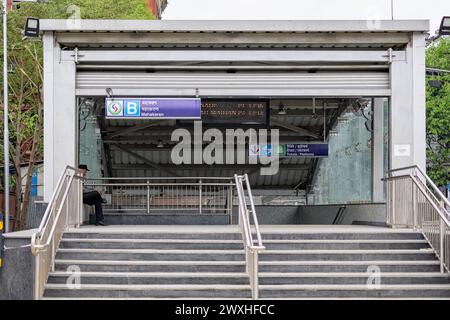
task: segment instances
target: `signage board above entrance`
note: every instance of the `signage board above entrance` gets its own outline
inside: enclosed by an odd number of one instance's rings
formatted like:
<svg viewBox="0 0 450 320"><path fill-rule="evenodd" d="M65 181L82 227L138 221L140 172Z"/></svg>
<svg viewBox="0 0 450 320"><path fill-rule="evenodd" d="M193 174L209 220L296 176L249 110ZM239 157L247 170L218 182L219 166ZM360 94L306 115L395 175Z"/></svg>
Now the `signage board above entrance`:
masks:
<svg viewBox="0 0 450 320"><path fill-rule="evenodd" d="M106 118L113 119L201 119L201 100L198 98L107 98L105 104L106 114Z"/></svg>
<svg viewBox="0 0 450 320"><path fill-rule="evenodd" d="M286 144L274 145L270 144L262 145L249 145L249 156L263 156L268 157L277 155L282 158L289 157L328 157L329 149L329 145L326 143L306 143L302 144Z"/></svg>
<svg viewBox="0 0 450 320"><path fill-rule="evenodd" d="M268 111L268 101L256 100L202 100L202 120L204 123L219 124L229 124L252 125L267 125L269 112Z"/></svg>

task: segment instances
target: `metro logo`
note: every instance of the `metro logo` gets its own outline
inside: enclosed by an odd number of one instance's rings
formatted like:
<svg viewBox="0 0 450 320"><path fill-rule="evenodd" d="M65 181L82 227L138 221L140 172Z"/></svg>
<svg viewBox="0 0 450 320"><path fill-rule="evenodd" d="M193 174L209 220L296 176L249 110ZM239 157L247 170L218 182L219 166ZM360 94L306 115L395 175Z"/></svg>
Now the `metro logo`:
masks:
<svg viewBox="0 0 450 320"><path fill-rule="evenodd" d="M119 117L123 116L123 101L119 100L115 100L113 101L108 101L107 104L107 116L114 117Z"/></svg>

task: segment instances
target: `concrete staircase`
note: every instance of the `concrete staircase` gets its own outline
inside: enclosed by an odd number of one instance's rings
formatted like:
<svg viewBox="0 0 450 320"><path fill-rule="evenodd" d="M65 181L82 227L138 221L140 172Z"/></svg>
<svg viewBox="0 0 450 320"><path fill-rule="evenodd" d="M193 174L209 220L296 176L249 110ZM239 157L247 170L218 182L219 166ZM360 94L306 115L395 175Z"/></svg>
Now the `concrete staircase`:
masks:
<svg viewBox="0 0 450 320"><path fill-rule="evenodd" d="M50 275L44 295L44 299L102 299L249 299L251 295L248 277L245 273L245 259L242 240L236 226L159 226L139 227L112 226L103 228L87 227L65 233L56 257L55 270ZM439 273L439 263L430 247L421 234L413 231L371 227L261 226L266 251L260 255L260 299L314 299L357 298L362 299L385 298L450 298L450 279L448 275ZM81 272L81 283L79 289L71 289L65 284L78 268ZM375 280L368 282L369 276L376 279L379 274L380 284Z"/></svg>
<svg viewBox="0 0 450 320"><path fill-rule="evenodd" d="M336 299L351 298L355 299L394 298L450 298L450 275L439 273L439 263L427 242L420 233L408 230L394 230L386 228L338 228L334 229L330 228L314 229L299 233L263 233L263 242L267 249L260 256L260 299Z"/></svg>

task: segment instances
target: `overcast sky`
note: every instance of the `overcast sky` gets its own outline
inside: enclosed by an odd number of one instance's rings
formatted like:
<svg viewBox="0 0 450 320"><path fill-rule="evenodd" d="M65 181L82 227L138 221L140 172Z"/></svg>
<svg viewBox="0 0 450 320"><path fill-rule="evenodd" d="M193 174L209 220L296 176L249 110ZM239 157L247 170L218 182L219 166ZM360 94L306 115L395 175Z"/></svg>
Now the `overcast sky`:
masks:
<svg viewBox="0 0 450 320"><path fill-rule="evenodd" d="M331 20L348 19L391 19L391 0L168 0L169 4L163 15L163 19L210 19L215 20L226 19L279 20L299 19L304 20L327 19ZM432 34L438 28L443 15L450 15L450 0L393 0L394 4L393 9L394 19L430 19Z"/></svg>

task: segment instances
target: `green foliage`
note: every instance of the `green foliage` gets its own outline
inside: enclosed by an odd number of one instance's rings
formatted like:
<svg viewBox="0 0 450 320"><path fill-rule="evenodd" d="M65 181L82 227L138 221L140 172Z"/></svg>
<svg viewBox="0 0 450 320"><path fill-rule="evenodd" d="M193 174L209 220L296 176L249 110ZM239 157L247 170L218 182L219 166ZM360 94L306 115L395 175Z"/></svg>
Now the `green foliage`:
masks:
<svg viewBox="0 0 450 320"><path fill-rule="evenodd" d="M41 40L24 40L22 35L27 16L42 19L154 19L144 0L51 0L45 3L22 3L19 8L8 12L8 38L9 98L9 110L10 154L11 164L15 166L17 172L11 185L15 189L17 202L16 213L18 231L26 226L26 213L29 196L29 189L31 182L31 170L27 172L25 185L22 189L22 178L20 174L20 165L25 162L32 166L34 161L43 159L43 103L42 99L43 71L43 53ZM0 90L0 129L2 133L4 128L3 117L3 90ZM3 42L0 40L0 70L3 70ZM0 147L0 160L3 165L4 150ZM3 77L0 77L0 86L3 87ZM3 145L3 135L0 135L0 144ZM4 29L0 18L0 31ZM0 190L4 179L0 179Z"/></svg>
<svg viewBox="0 0 450 320"><path fill-rule="evenodd" d="M427 100L427 142L428 146L427 151L428 173L438 186L444 186L450 183L450 74L427 76L426 98ZM426 58L426 63L427 67L445 70L450 70L450 38L443 38L438 42L427 49ZM441 84L441 88L434 88L429 85L428 80L439 80Z"/></svg>
<svg viewBox="0 0 450 320"><path fill-rule="evenodd" d="M154 19L144 0L53 0L45 3L22 3L18 9L13 10L8 13L8 55L10 74L9 72L10 136L12 149L18 141L25 141L33 135L37 122L40 117L37 106L41 103L42 91L42 41L30 40L24 40L22 34L27 17L33 17L43 19L140 19ZM0 70L3 70L3 42L0 40ZM0 115L3 120L3 96L0 92ZM0 148L0 159L3 164L3 148ZM3 77L0 77L0 85L3 89ZM3 121L0 121L0 130L3 131ZM3 30L2 22L0 18L0 30ZM39 149L42 151L42 142ZM17 126L18 121L21 125Z"/></svg>

